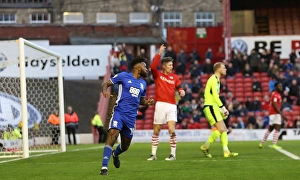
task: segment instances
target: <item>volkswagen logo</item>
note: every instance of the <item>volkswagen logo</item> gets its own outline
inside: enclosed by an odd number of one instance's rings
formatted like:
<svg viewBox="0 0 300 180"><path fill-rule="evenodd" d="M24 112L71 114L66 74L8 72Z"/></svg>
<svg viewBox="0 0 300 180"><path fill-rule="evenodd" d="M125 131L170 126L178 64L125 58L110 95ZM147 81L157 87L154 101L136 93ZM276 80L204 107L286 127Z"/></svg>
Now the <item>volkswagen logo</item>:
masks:
<svg viewBox="0 0 300 180"><path fill-rule="evenodd" d="M0 129L4 130L6 129L8 124L10 124L14 127L17 127L19 122L22 120L21 107L21 102L20 98L14 96L0 91ZM39 124L41 122L42 118L42 117L39 111L32 105L28 103L27 104L28 128L33 128L35 123Z"/></svg>
<svg viewBox="0 0 300 180"><path fill-rule="evenodd" d="M239 39L232 41L231 45L232 47L233 48L237 50L242 52L243 53L248 51L248 47L246 42L240 39Z"/></svg>

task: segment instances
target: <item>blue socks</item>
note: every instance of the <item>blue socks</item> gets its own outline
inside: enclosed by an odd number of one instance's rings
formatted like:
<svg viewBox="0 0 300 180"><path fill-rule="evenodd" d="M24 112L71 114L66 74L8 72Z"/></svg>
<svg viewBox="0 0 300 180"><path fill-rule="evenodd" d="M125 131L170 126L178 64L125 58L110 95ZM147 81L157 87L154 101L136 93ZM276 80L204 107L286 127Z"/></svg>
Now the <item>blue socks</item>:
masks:
<svg viewBox="0 0 300 180"><path fill-rule="evenodd" d="M119 144L115 150L114 152L114 156L118 156L122 153L125 152L121 149L121 145Z"/></svg>
<svg viewBox="0 0 300 180"><path fill-rule="evenodd" d="M103 155L102 163L102 167L106 167L106 168L108 167L108 163L110 159L112 152L112 147L108 145L107 144L104 148Z"/></svg>

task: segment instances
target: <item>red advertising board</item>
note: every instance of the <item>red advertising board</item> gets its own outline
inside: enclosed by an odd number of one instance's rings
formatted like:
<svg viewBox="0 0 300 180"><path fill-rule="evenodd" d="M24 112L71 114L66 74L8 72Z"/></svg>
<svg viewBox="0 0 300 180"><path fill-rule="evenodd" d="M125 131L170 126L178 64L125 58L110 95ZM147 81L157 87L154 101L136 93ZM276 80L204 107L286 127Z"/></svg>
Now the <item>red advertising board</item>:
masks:
<svg viewBox="0 0 300 180"><path fill-rule="evenodd" d="M206 52L208 48L212 48L213 57L213 61L218 61L217 54L219 47L222 46L224 50L224 39L222 36L223 28L221 27L216 27L198 28L194 27L190 27L178 28L168 27L167 30L167 37L168 45L172 46L173 50L177 53L179 53L181 49L184 49L188 56L191 53L194 48L197 50L202 59L200 64L203 64ZM203 33L201 34L199 36L199 33Z"/></svg>

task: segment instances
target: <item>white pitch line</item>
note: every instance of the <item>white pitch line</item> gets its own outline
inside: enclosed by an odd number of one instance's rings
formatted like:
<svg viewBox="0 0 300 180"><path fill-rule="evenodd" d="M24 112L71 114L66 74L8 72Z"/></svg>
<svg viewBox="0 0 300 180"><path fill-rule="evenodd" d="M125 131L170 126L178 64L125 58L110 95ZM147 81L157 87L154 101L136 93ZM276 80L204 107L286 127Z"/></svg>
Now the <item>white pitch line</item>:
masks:
<svg viewBox="0 0 300 180"><path fill-rule="evenodd" d="M93 147L85 148L79 149L81 148L75 149L73 149L65 152L72 152L77 151L88 150L97 149L104 148L104 146L99 146L97 147ZM61 152L58 151L58 152L47 153L43 154L32 155L28 158L37 157L38 157L46 155L54 154L63 153ZM0 161L0 164L8 162L11 162L20 160L24 160L26 158L16 158L18 159L13 159L2 161Z"/></svg>
<svg viewBox="0 0 300 180"><path fill-rule="evenodd" d="M296 156L298 155L293 154L290 152L280 148L276 148L278 149L274 149L289 157L296 160L300 160L300 157Z"/></svg>

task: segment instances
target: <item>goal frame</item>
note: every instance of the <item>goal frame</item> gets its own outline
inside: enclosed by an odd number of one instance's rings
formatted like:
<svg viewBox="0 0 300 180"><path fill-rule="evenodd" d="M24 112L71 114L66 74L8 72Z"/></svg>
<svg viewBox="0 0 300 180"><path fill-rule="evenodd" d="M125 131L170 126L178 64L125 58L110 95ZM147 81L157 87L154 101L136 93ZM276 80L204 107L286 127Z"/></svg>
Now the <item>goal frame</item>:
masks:
<svg viewBox="0 0 300 180"><path fill-rule="evenodd" d="M64 100L63 89L62 66L62 59L60 55L56 53L39 46L23 38L20 38L16 40L18 44L19 48L19 53L20 75L21 104L22 120L22 127L23 153L22 157L25 158L29 158L29 145L28 128L28 124L27 117L28 119L27 110L27 100L26 81L25 58L25 45L38 51L42 52L51 56L55 57L57 61L58 83L59 102L60 122L60 149L61 153L66 151L65 133L64 112Z"/></svg>

